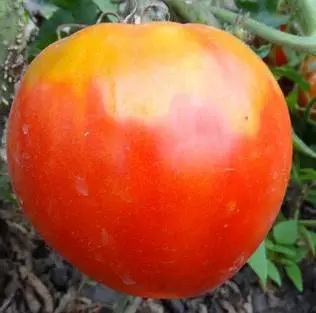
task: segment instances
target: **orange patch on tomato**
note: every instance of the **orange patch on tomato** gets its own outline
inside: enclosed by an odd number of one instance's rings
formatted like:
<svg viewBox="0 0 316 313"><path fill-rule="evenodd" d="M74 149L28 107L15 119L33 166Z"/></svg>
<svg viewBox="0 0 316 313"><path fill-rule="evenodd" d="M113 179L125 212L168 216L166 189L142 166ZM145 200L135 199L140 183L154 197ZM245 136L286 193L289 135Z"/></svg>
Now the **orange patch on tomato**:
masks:
<svg viewBox="0 0 316 313"><path fill-rule="evenodd" d="M175 93L187 94L196 98L208 99L210 109L221 110L225 113L228 124L237 133L253 137L259 129L261 111L264 105L263 95L272 85L266 80L257 81L253 74L255 69L259 73L267 70L254 54L247 60L241 62L243 54L249 54L248 48L238 40L214 29L210 32L208 26L196 25L192 28L173 23L158 24L151 25L142 25L138 26L115 24L102 24L89 27L53 44L42 52L30 66L25 78L25 84L30 88L36 84L49 85L53 91L56 85L63 85L78 98L78 105L84 112L84 106L88 105L87 94L91 97L91 88L103 102L107 112L116 117L133 117L149 121L169 114ZM217 90L227 90L225 97ZM225 49L229 42L233 49ZM182 49L184 41L187 49ZM244 85L241 90L240 86L242 80ZM210 45L214 45L214 49L210 49ZM236 76L240 82L236 83Z"/></svg>

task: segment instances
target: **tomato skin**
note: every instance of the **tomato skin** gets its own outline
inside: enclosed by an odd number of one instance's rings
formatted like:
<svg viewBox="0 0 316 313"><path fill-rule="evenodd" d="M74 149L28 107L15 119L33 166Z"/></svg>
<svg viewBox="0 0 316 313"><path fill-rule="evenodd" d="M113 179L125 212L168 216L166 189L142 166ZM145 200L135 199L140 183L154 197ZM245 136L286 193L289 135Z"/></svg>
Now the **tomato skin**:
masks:
<svg viewBox="0 0 316 313"><path fill-rule="evenodd" d="M314 55L308 55L305 60L301 63L300 71L302 75L310 85L310 89L308 91L300 90L299 94L298 103L302 108L304 108L308 105L309 101L316 97L316 56ZM311 113L310 117L311 117L312 120L316 120L316 113ZM316 110L316 105L314 105L312 109L312 110Z"/></svg>
<svg viewBox="0 0 316 313"><path fill-rule="evenodd" d="M156 298L192 297L217 287L241 268L267 234L280 208L288 182L292 155L291 125L285 100L277 83L265 64L248 47L228 33L203 25L164 22L141 25L101 24L92 26L50 46L33 61L22 81L10 113L8 128L8 164L13 186L23 208L35 227L47 242L79 269L91 277L117 290L133 295Z"/></svg>

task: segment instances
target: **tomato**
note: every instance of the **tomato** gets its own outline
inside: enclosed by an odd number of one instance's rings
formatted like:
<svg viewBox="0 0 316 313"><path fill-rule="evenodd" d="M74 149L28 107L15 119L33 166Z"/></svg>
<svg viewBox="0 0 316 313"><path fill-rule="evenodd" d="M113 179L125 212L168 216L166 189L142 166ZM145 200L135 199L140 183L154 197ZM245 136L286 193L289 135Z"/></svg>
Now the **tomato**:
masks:
<svg viewBox="0 0 316 313"><path fill-rule="evenodd" d="M156 298L173 298L194 296L215 288L236 273L245 263L265 237L277 215L288 183L292 153L291 126L285 99L275 79L263 61L242 42L224 31L203 25L158 22L143 25L105 24L93 25L49 46L32 62L21 82L9 116L7 146L9 171L14 189L25 212L34 226L49 244L86 275L117 290L133 295Z"/></svg>
<svg viewBox="0 0 316 313"><path fill-rule="evenodd" d="M276 66L280 66L285 65L288 63L288 59L283 48L284 47L273 45L271 48L271 49L270 53L268 57L268 61L269 65ZM281 25L279 29L284 32L285 30L286 32L287 25L285 24L283 25Z"/></svg>
<svg viewBox="0 0 316 313"><path fill-rule="evenodd" d="M304 61L302 63L300 69L301 74L310 85L310 89L307 91L300 90L298 102L301 107L304 108L308 105L309 101L316 97L316 56L314 55L308 55ZM316 120L316 112L312 112L310 116L313 120ZM312 110L316 110L316 104L315 104L312 109Z"/></svg>

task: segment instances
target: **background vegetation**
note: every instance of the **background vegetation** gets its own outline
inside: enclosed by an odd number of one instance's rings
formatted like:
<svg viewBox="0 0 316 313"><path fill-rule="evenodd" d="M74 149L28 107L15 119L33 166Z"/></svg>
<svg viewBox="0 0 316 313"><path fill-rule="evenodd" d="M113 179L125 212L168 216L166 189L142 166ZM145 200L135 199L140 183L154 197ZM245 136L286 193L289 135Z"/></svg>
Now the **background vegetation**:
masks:
<svg viewBox="0 0 316 313"><path fill-rule="evenodd" d="M299 6L293 5L292 1L281 1L271 0L249 1L236 0L238 1L225 1L221 3L240 16L232 23L221 22L223 28L246 41L250 46L267 64L278 81L286 97L293 127L293 140L294 152L292 172L286 196L278 218L269 234L247 264L258 276L262 289L266 290L270 285L281 286L284 279L289 279L299 292L303 291L304 286L301 268L307 262L314 262L316 251L316 105L316 78L316 61L310 53L286 45L281 47L257 36L247 24L247 19L252 18L276 29L282 28L284 32L302 35L316 35L316 30L302 25ZM113 21L126 18L133 9L134 5L133 1L87 0L35 0L22 3L22 1L0 3L0 62L1 66L0 85L2 136L14 90L24 69L33 58L52 42L77 30L83 25L87 25L102 21ZM144 21L159 20L168 18L167 2L142 0L133 18L141 16ZM178 6L171 6L171 19L185 22L192 18L215 23L219 22L206 10L206 15L196 15L193 8L210 8L210 1L182 2L193 6L188 8L192 11L180 10ZM3 203L9 203L13 206L18 206L6 171L5 155L3 150L2 157L0 183L0 197ZM303 100L302 95L309 95L308 100ZM149 7L144 15L144 7ZM103 14L110 11L115 14ZM3 139L2 149L5 144Z"/></svg>

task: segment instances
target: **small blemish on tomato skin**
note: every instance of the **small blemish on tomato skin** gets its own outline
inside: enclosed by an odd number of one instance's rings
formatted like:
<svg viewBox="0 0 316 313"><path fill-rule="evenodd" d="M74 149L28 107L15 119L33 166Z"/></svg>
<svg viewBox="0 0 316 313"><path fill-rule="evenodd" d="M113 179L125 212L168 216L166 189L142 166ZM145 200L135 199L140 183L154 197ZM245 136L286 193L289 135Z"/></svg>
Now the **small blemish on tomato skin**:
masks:
<svg viewBox="0 0 316 313"><path fill-rule="evenodd" d="M14 161L17 166L20 166L21 165L21 161L18 153L16 153L18 152L14 153L13 158L14 156Z"/></svg>
<svg viewBox="0 0 316 313"><path fill-rule="evenodd" d="M101 233L101 239L103 244L106 245L109 243L109 235L106 229L104 228L102 228Z"/></svg>
<svg viewBox="0 0 316 313"><path fill-rule="evenodd" d="M232 213L232 212L236 211L236 202L234 201L230 201L229 203L228 201L227 208L228 212Z"/></svg>
<svg viewBox="0 0 316 313"><path fill-rule="evenodd" d="M122 283L128 286L131 285L135 285L136 283L128 273L125 273L125 274L121 276L121 279Z"/></svg>
<svg viewBox="0 0 316 313"><path fill-rule="evenodd" d="M243 266L246 261L246 255L243 253L237 257L233 263L227 270L223 271L222 272L223 275L227 275L230 276L234 274Z"/></svg>
<svg viewBox="0 0 316 313"><path fill-rule="evenodd" d="M29 160L31 157L28 153L24 152L22 154L22 159L25 160Z"/></svg>
<svg viewBox="0 0 316 313"><path fill-rule="evenodd" d="M83 196L88 196L89 194L88 186L86 181L83 177L77 176L75 180L75 186L78 193Z"/></svg>
<svg viewBox="0 0 316 313"><path fill-rule="evenodd" d="M22 127L22 131L24 135L28 135L29 131L29 126L26 124L25 123Z"/></svg>
<svg viewBox="0 0 316 313"><path fill-rule="evenodd" d="M227 172L232 172L236 170L233 168L226 168L222 171Z"/></svg>

